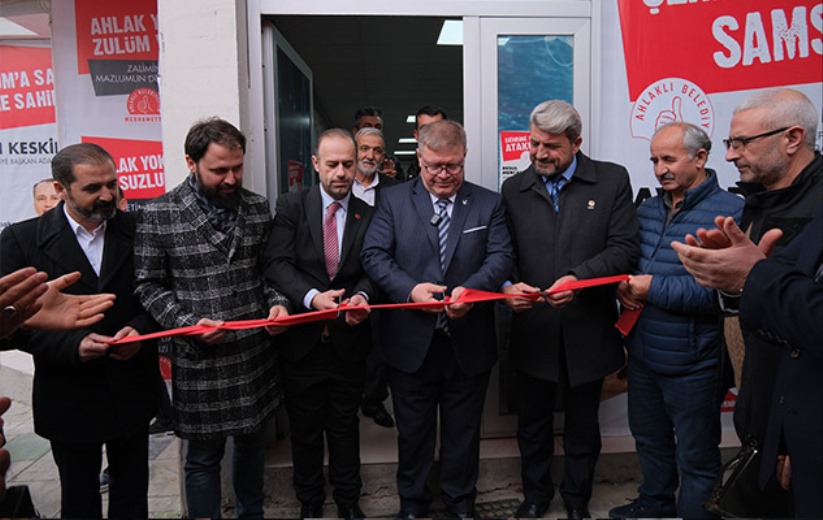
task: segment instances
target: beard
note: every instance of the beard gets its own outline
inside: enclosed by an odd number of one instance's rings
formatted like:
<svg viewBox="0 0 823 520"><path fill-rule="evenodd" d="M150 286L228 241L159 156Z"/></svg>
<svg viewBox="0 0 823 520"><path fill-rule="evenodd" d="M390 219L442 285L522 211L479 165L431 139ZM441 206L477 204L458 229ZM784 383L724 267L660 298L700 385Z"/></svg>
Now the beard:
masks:
<svg viewBox="0 0 823 520"><path fill-rule="evenodd" d="M241 198L240 188L242 187L242 183L238 181L233 190L220 190L219 188L207 187L203 183L199 172L195 171L195 176L197 187L206 199L217 208L233 210L239 206Z"/></svg>
<svg viewBox="0 0 823 520"><path fill-rule="evenodd" d="M376 162L371 162L361 161L357 163L357 169L359 173L366 177L370 178L375 176L378 170L379 166Z"/></svg>
<svg viewBox="0 0 823 520"><path fill-rule="evenodd" d="M103 222L111 219L116 215L117 207L114 199L108 202L95 201L91 208L84 208L78 205L69 190L67 192L67 201L72 210L87 219L94 222Z"/></svg>

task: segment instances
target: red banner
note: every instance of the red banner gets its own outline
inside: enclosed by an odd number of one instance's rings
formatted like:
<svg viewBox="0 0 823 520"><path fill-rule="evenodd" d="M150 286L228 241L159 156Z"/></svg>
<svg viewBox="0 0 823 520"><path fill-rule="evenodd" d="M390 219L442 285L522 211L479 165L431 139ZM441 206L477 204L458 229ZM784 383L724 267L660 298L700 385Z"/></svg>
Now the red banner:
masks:
<svg viewBox="0 0 823 520"><path fill-rule="evenodd" d="M157 60L159 52L157 36L157 0L132 0L125 2L90 0L75 0L75 19L76 25L78 74L89 74L89 60Z"/></svg>
<svg viewBox="0 0 823 520"><path fill-rule="evenodd" d="M51 123L55 122L54 78L53 74L51 48L46 48L0 45L0 130Z"/></svg>
<svg viewBox="0 0 823 520"><path fill-rule="evenodd" d="M723 92L818 82L823 81L823 3L819 0L618 0L630 101L655 95L654 85L666 79L675 80L681 78L708 93ZM673 80L673 86L686 89L681 93L687 96L690 87Z"/></svg>
<svg viewBox="0 0 823 520"><path fill-rule="evenodd" d="M82 141L98 144L107 150L114 158L117 169L119 184L127 199L147 199L156 197L165 193L165 185L164 166L161 141L150 141L96 137L83 137Z"/></svg>

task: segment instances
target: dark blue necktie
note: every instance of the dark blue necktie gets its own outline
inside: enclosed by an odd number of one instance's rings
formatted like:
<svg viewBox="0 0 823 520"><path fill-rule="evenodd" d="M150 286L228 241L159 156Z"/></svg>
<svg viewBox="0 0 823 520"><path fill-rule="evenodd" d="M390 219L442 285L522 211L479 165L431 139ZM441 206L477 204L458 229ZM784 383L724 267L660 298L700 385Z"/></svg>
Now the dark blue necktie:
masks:
<svg viewBox="0 0 823 520"><path fill-rule="evenodd" d="M447 208L450 201L447 199L441 199L437 201L438 211L438 231L439 253L441 267L445 283L446 261L446 257L448 230L450 222L450 218L448 214ZM437 316L436 329L441 329L448 333L447 315L443 309Z"/></svg>
<svg viewBox="0 0 823 520"><path fill-rule="evenodd" d="M560 192L566 183L566 179L561 176L557 176L556 178L548 180L547 184L548 192L550 196L555 212L559 215L559 202Z"/></svg>
<svg viewBox="0 0 823 520"><path fill-rule="evenodd" d="M438 232L439 250L440 264L445 276L446 264L446 254L448 234L448 230L450 222L450 218L448 214L447 208L450 201L447 199L441 199L436 202L439 210L438 213Z"/></svg>

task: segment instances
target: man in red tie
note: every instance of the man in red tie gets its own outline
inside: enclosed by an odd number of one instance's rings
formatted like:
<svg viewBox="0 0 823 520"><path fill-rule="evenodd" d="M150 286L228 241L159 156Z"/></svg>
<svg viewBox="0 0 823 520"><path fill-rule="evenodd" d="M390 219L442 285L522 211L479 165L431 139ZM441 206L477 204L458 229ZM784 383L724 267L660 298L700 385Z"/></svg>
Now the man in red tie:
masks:
<svg viewBox="0 0 823 520"><path fill-rule="evenodd" d="M358 411L365 382L365 361L371 342L366 310L342 312L337 319L293 327L284 335L279 349L287 410L291 424L294 471L293 482L303 518L324 518L325 482L323 474L324 442L329 445L329 477L339 518L364 518L359 502L360 489L359 430ZM367 203L350 195L355 176L356 154L355 142L349 131L333 128L321 134L312 161L321 181L319 185L283 195L277 200L275 219L265 254L266 277L280 291L288 297L297 313L334 308L345 302L354 305L365 305L376 291L360 264L360 250L373 210Z"/></svg>

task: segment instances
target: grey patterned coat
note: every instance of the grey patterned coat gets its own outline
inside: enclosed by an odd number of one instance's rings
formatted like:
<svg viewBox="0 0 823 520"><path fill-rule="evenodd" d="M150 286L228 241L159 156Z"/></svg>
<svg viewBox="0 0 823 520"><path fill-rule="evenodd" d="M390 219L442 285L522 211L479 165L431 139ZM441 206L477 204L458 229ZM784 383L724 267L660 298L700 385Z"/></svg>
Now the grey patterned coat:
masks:
<svg viewBox="0 0 823 520"><path fill-rule="evenodd" d="M146 205L140 213L135 245L136 294L147 311L166 329L195 325L201 318L220 320L240 320L266 318L271 307L278 304L288 306L287 299L265 284L259 258L264 248L272 218L267 199L243 189L231 250L227 248L198 204L186 181L171 191ZM175 432L183 438L203 440L253 432L261 428L280 401L281 396L273 338L262 329L229 332L224 343L209 345L187 337L164 338L171 348L173 363L173 400Z"/></svg>

